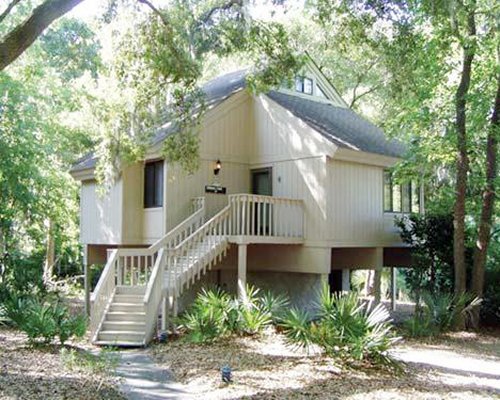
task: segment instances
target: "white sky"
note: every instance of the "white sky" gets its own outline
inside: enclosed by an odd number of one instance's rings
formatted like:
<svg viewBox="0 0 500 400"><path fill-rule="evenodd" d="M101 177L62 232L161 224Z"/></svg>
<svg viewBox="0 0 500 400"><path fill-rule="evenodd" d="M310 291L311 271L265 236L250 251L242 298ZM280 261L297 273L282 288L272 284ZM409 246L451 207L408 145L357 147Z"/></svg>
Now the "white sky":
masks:
<svg viewBox="0 0 500 400"><path fill-rule="evenodd" d="M292 13L297 13L303 6L306 0L290 0L286 2L286 7L274 6L272 5L270 0L254 0L250 8L250 11L255 18L266 20L273 20L277 21L285 19ZM85 0L74 8L67 16L73 17L87 21L89 21L98 16L104 11L108 0ZM152 0L152 3L157 6L168 4L169 0ZM146 5L141 5L146 9Z"/></svg>

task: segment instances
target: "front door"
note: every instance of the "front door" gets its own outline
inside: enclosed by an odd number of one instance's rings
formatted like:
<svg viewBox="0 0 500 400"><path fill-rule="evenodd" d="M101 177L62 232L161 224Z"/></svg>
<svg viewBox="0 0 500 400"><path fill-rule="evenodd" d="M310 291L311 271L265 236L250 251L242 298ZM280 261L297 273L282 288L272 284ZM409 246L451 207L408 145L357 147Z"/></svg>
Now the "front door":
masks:
<svg viewBox="0 0 500 400"><path fill-rule="evenodd" d="M251 176L252 188L252 194L255 194L268 196L272 196L272 168L255 169L251 171L252 177ZM270 204L257 203L254 207L254 232L259 235L266 235L270 234L270 221L272 221L272 209Z"/></svg>

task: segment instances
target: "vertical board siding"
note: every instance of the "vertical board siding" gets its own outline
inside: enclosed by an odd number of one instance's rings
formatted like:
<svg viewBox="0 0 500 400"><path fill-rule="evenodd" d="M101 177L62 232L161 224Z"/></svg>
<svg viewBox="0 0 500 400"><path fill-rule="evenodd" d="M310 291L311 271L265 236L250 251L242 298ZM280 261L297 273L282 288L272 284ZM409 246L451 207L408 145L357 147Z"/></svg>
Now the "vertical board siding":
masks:
<svg viewBox="0 0 500 400"><path fill-rule="evenodd" d="M333 160L328 162L328 213L329 239L336 242L344 242L349 245L368 243L379 243L384 241L386 236L384 227L383 198L382 194L383 186L383 168L374 166Z"/></svg>
<svg viewBox="0 0 500 400"><path fill-rule="evenodd" d="M145 223L143 213L144 213L143 202L143 182L144 168L143 163L136 163L125 168L122 173L123 183L123 232L122 243L127 244L138 244L143 243L143 238L151 236L148 232L148 227Z"/></svg>
<svg viewBox="0 0 500 400"><path fill-rule="evenodd" d="M188 216L191 211L191 198L201 196L206 196L207 218L213 215L227 204L227 195L204 193L205 185L217 182L227 188L227 194L246 193L250 190L250 175L248 162L249 156L249 143L252 132L252 118L251 99L246 93L233 103L229 100L227 104L223 103L220 110L215 117L207 117L200 133L200 167L196 172L190 175L177 166L173 165L167 165L166 215L167 221L167 230L171 229ZM218 176L214 176L213 170L216 160L221 160L222 167Z"/></svg>
<svg viewBox="0 0 500 400"><path fill-rule="evenodd" d="M96 181L83 181L81 188L81 198L80 202L81 214L81 225L80 229L81 242L85 244L116 244L121 243L122 215L122 181L120 178L107 193L99 194Z"/></svg>

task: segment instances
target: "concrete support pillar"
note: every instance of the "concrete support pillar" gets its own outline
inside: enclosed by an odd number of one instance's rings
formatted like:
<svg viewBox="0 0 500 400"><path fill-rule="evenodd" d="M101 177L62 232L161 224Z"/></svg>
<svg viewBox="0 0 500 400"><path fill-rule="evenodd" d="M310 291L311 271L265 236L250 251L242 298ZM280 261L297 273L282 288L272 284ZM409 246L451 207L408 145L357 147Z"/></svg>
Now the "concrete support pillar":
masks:
<svg viewBox="0 0 500 400"><path fill-rule="evenodd" d="M84 245L83 248L83 262L84 276L85 308L85 312L88 317L90 316L91 309L90 300L90 267L88 261L88 245Z"/></svg>
<svg viewBox="0 0 500 400"><path fill-rule="evenodd" d="M397 270L394 266L391 269L391 303L392 311L396 311L396 303L397 287L396 276Z"/></svg>
<svg viewBox="0 0 500 400"><path fill-rule="evenodd" d="M376 304L380 303L381 297L381 279L383 264L383 248L375 248L375 258L374 289L374 296Z"/></svg>
<svg viewBox="0 0 500 400"><path fill-rule="evenodd" d="M350 291L350 269L343 269L342 272L342 291Z"/></svg>
<svg viewBox="0 0 500 400"><path fill-rule="evenodd" d="M238 293L238 297L241 301L246 298L247 268L247 244L239 244L238 247L238 288L237 286Z"/></svg>

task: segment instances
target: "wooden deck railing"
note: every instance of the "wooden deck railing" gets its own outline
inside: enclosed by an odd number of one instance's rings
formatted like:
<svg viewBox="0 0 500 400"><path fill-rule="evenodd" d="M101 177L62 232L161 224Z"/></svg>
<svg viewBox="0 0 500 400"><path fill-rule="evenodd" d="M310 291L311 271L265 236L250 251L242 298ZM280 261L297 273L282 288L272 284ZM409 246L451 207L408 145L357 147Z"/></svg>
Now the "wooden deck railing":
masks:
<svg viewBox="0 0 500 400"><path fill-rule="evenodd" d="M230 235L300 238L304 236L304 213L302 200L298 200L268 196L247 194L229 195L229 203L231 207L230 230Z"/></svg>

